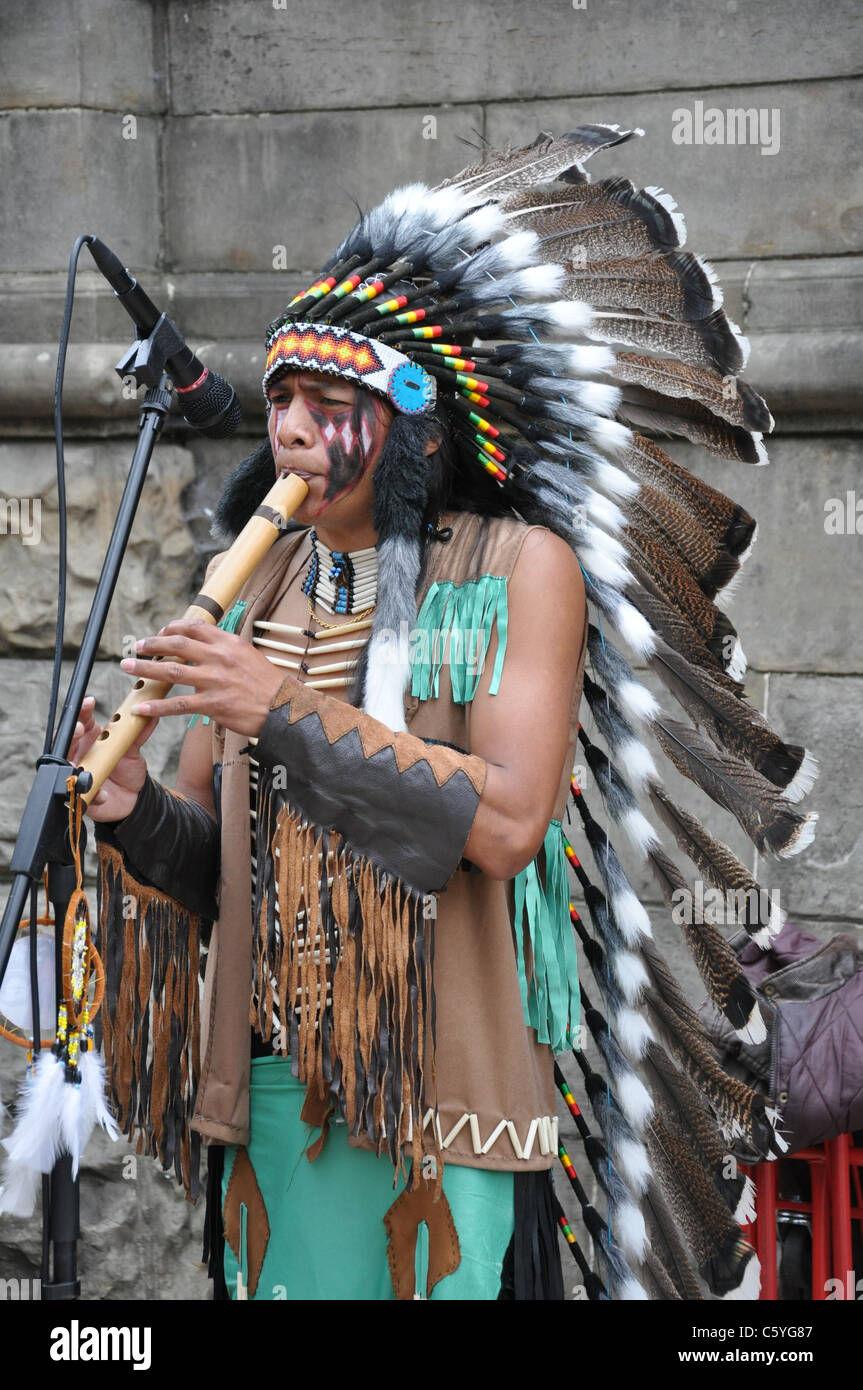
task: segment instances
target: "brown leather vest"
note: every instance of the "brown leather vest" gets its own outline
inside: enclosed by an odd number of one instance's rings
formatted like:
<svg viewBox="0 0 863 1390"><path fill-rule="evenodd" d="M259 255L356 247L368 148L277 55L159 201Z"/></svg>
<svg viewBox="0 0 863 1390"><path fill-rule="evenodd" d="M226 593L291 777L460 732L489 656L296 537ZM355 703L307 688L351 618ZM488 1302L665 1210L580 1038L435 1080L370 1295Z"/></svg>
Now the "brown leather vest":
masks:
<svg viewBox="0 0 863 1390"><path fill-rule="evenodd" d="M437 1004L437 1078L439 1138L447 1161L484 1168L531 1169L550 1167L557 1152L557 1124L551 1052L524 1023L516 966L512 926L512 882L459 868L438 900L435 924L435 988ZM249 1025L252 946L249 834L249 773L246 738L212 724L214 763L222 762L222 869L219 920L214 929L207 966L203 1020L202 1068L193 1128L216 1142L248 1143ZM448 543L431 543L417 597L419 607L433 582L448 580L460 583L488 574L509 578L530 528L514 520L452 513L442 519L454 531ZM255 618L305 625L309 613L300 586L310 555L307 531L280 538L239 596L248 603L238 632L250 641ZM442 665L438 697L423 701L406 696L405 721L410 733L470 751L471 705L453 703L448 665ZM576 745L587 627L585 614L583 641L570 710L569 742L554 813L559 820L565 808ZM497 648L493 631L482 681L488 683Z"/></svg>

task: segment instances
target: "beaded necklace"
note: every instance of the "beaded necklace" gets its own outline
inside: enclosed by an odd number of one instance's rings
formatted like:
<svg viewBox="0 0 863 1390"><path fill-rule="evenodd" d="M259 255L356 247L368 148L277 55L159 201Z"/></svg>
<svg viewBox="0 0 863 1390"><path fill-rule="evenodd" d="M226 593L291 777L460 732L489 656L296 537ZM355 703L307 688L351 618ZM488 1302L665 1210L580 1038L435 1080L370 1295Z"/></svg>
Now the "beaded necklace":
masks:
<svg viewBox="0 0 863 1390"><path fill-rule="evenodd" d="M320 606L334 614L354 617L358 620L368 617L374 610L377 596L378 564L377 549L373 546L356 551L331 551L312 528L310 535L312 555L308 571L301 587L308 599L310 616L325 628L329 625L315 614L315 605Z"/></svg>

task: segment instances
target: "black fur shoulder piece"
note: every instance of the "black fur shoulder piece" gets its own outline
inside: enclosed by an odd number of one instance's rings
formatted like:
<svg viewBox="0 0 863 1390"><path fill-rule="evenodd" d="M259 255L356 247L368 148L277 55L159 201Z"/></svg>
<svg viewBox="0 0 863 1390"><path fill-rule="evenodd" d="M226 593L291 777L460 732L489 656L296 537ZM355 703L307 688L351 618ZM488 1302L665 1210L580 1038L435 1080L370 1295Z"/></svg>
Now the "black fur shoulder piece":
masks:
<svg viewBox="0 0 863 1390"><path fill-rule="evenodd" d="M268 436L253 452L240 462L225 482L215 510L211 531L213 538L222 544L231 544L276 481L275 463Z"/></svg>

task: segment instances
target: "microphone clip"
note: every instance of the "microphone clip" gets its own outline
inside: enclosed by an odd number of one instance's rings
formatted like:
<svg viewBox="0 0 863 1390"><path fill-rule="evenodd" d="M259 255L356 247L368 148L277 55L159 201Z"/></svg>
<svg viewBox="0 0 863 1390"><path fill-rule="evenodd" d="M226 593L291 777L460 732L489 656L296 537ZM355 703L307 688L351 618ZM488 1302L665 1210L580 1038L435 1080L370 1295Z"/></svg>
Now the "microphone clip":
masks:
<svg viewBox="0 0 863 1390"><path fill-rule="evenodd" d="M115 366L115 370L123 381L132 375L137 387L153 388L159 385L169 359L184 349L186 345L178 330L166 314L162 312L148 337L138 337L127 353Z"/></svg>

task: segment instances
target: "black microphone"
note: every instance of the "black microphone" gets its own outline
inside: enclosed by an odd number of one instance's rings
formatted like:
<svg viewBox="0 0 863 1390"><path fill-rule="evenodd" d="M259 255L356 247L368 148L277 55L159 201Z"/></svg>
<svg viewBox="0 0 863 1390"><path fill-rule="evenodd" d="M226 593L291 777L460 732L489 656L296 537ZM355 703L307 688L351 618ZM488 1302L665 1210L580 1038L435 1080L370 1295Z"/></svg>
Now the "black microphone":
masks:
<svg viewBox="0 0 863 1390"><path fill-rule="evenodd" d="M88 244L95 263L114 291L116 297L133 320L142 339L148 337L163 318L171 350L165 358L165 366L174 383L186 421L210 438L225 438L237 431L242 419L242 412L233 387L223 378L205 366L192 352L171 320L161 313L115 254L96 237L89 237Z"/></svg>

